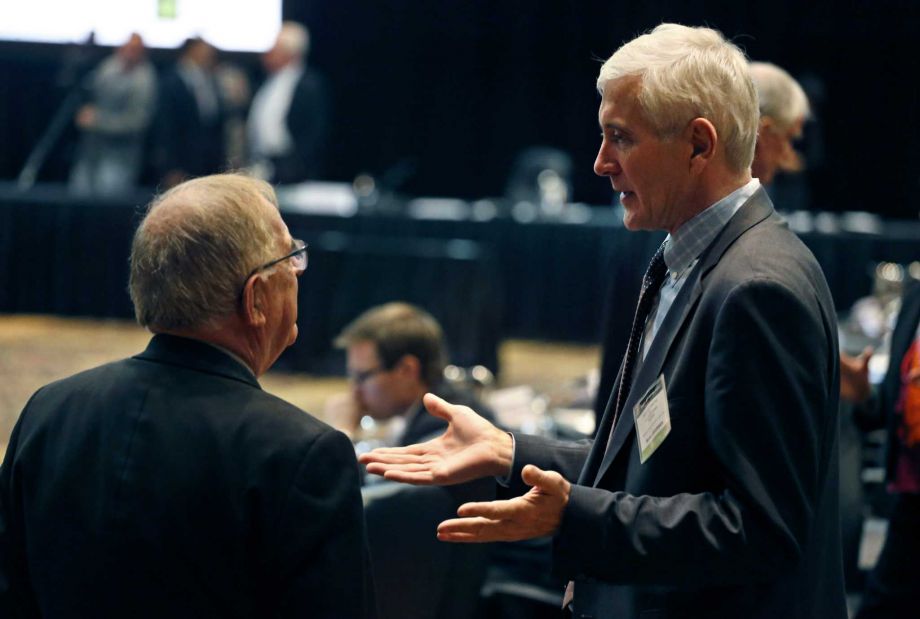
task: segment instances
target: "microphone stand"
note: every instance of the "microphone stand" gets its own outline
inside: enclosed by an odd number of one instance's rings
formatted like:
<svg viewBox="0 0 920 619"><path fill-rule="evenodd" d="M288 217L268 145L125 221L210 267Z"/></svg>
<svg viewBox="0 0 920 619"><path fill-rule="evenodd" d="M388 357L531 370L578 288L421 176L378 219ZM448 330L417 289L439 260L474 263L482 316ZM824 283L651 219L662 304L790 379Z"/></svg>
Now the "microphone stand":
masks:
<svg viewBox="0 0 920 619"><path fill-rule="evenodd" d="M86 96L86 91L95 71L93 71L70 90L62 103L58 108L47 127L30 153L17 179L17 188L21 191L26 191L34 186L39 171L67 126L74 116L75 112Z"/></svg>

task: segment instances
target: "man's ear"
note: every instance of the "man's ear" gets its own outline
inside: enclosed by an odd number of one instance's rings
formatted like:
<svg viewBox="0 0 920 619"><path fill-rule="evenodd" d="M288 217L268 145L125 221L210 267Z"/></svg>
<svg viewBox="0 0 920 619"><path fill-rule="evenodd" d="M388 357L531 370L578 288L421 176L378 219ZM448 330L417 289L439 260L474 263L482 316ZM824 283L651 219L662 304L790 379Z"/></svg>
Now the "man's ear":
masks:
<svg viewBox="0 0 920 619"><path fill-rule="evenodd" d="M718 142L718 135L715 127L710 121L704 118L695 118L689 124L687 130L692 149L690 162L691 168L697 168L701 170L711 161L714 156Z"/></svg>
<svg viewBox="0 0 920 619"><path fill-rule="evenodd" d="M265 324L267 318L265 312L267 297L267 281L257 273L248 279L243 289L241 304L241 312L244 323L250 326L259 327Z"/></svg>

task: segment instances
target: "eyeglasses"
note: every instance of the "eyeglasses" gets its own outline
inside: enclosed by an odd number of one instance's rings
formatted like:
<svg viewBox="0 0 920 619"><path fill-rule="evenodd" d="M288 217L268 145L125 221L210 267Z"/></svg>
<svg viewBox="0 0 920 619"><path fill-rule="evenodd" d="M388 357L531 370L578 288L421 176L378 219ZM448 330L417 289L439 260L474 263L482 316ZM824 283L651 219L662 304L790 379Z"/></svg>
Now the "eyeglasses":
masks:
<svg viewBox="0 0 920 619"><path fill-rule="evenodd" d="M307 250L308 246L304 241L297 239L293 239L292 244L293 250L289 253L277 259L256 268L246 277L246 281L258 272L272 267L286 260L291 259L292 264L299 274L306 270L308 263L308 255Z"/></svg>
<svg viewBox="0 0 920 619"><path fill-rule="evenodd" d="M368 380L377 374L386 371L386 368L382 367L367 369L368 370L349 372L349 378L355 385L363 385Z"/></svg>

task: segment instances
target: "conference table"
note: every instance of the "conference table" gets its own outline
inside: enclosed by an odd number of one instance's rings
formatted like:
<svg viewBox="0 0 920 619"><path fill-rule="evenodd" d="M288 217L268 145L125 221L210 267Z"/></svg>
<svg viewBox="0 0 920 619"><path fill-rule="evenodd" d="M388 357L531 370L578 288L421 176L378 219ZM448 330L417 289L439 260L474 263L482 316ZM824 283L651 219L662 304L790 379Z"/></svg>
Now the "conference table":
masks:
<svg viewBox="0 0 920 619"><path fill-rule="evenodd" d="M392 196L373 205L347 200L300 200L295 192L279 190L282 214L293 236L309 243L310 267L300 281L298 342L281 358L280 367L322 373L342 371L342 356L330 344L339 330L360 312L384 301L405 300L427 308L444 325L452 360L459 365L482 364L498 370L497 346L508 337L582 342L613 341L628 330L642 273L664 234L657 232L627 232L614 208L572 204L551 213L526 203L510 205L500 200L463 201L440 198L403 199ZM0 313L38 313L105 318L131 318L132 310L127 288L130 241L151 194L143 192L117 199L71 197L61 186L39 186L22 193L12 183L0 184ZM872 291L875 264L881 261L908 263L920 258L920 222L884 222L866 214L792 214L787 217L823 267L839 311Z"/></svg>

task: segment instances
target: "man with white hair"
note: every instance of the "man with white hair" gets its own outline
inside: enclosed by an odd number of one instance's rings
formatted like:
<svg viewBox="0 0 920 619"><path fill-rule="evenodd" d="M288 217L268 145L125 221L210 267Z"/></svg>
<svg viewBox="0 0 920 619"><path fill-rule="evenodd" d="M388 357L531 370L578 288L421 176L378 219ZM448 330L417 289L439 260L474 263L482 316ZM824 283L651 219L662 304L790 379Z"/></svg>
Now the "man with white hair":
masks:
<svg viewBox="0 0 920 619"><path fill-rule="evenodd" d="M264 182L236 175L215 175L184 182L155 200L136 232L131 253L130 291L138 322L155 334L146 349L134 357L98 367L46 386L30 399L15 426L0 474L0 617L71 617L122 618L273 617L363 618L376 616L356 458L349 440L341 433L260 388L258 380L296 338L298 278L307 266L306 245L292 238L279 213L273 189Z"/></svg>
<svg viewBox="0 0 920 619"><path fill-rule="evenodd" d="M284 22L273 46L261 58L268 78L255 95L250 111L247 128L251 163L257 175L275 183L294 183L319 177L322 172L322 154L325 137L328 130L328 98L325 84L321 77L306 66L310 40L308 30L297 22Z"/></svg>
<svg viewBox="0 0 920 619"><path fill-rule="evenodd" d="M801 137L804 123L810 116L809 102L801 86L789 73L774 64L763 62L751 62L749 69L758 95L760 114L758 136L752 168L752 175L765 185L772 183L777 172L794 172L802 170L802 162L799 154L794 150L793 142Z"/></svg>
<svg viewBox="0 0 920 619"><path fill-rule="evenodd" d="M450 422L445 435L421 445L377 450L361 457L369 471L397 481L424 484L456 483L490 474L508 485L509 500L461 505L459 518L442 522L437 535L444 541L474 542L554 536L554 571L569 580L565 603L575 617L803 619L845 617L837 494L837 329L832 299L817 261L774 211L769 198L750 170L760 113L744 54L714 30L664 24L622 46L602 67L599 75L601 144L594 167L620 194L627 228L670 232L647 271L624 360L594 441L571 443L503 432L468 409L425 395L428 411Z"/></svg>

